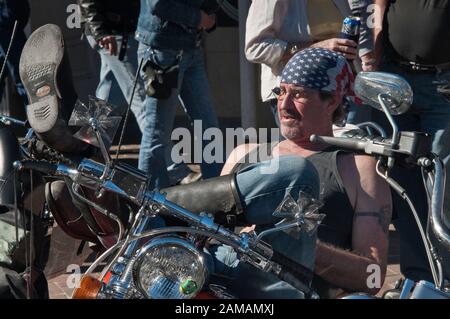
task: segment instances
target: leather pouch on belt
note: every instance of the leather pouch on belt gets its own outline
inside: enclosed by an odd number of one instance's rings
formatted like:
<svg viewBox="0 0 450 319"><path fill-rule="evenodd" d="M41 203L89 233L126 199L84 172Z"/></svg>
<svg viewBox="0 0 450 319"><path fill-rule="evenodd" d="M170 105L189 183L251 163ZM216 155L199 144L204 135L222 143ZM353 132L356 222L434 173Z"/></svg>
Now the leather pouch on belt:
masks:
<svg viewBox="0 0 450 319"><path fill-rule="evenodd" d="M173 89L177 88L178 83L179 65L178 63L166 68L162 68L153 62L149 60L144 66L144 78L145 84L146 94L157 99L168 99L171 95Z"/></svg>

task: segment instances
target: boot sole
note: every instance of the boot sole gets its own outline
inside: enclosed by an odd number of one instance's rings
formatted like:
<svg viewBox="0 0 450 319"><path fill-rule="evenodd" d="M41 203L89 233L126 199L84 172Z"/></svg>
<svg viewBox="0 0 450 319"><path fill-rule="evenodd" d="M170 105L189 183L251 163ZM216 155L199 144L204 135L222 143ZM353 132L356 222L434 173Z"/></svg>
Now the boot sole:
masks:
<svg viewBox="0 0 450 319"><path fill-rule="evenodd" d="M21 79L27 93L30 103L27 107L27 116L30 126L38 133L44 133L48 132L57 125L61 106L60 103L61 95L57 85L57 74L63 58L64 52L64 40L60 29L57 25L48 24L39 28L30 36L25 45L22 52L19 69Z"/></svg>

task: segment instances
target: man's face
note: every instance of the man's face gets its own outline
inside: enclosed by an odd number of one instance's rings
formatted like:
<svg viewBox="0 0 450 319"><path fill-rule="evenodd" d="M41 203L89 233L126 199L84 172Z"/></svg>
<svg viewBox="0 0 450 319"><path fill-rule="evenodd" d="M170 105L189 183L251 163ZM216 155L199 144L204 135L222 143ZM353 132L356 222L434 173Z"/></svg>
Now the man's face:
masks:
<svg viewBox="0 0 450 319"><path fill-rule="evenodd" d="M280 122L281 134L287 139L296 142L300 142L309 141L309 137L313 134L324 135L329 133L332 128L332 115L337 106L335 97L326 101L322 100L320 96L319 91L290 84L281 83L280 87L281 91L278 100L278 109Z"/></svg>

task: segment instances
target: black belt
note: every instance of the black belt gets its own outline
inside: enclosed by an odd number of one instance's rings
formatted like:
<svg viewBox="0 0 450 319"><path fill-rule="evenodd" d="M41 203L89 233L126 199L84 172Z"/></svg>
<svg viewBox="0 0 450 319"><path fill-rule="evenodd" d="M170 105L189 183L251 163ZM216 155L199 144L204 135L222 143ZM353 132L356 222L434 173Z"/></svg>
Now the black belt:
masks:
<svg viewBox="0 0 450 319"><path fill-rule="evenodd" d="M401 61L394 61L398 63L403 67L407 68L410 70L414 72L442 72L442 71L450 69L450 62L436 65L430 65L422 64L410 61L403 61L399 60Z"/></svg>

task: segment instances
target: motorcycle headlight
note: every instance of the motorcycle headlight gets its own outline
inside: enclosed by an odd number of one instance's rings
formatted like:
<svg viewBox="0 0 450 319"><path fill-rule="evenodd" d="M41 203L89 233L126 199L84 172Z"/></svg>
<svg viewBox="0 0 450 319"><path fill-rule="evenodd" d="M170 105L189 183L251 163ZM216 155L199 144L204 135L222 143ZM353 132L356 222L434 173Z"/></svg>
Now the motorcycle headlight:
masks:
<svg viewBox="0 0 450 319"><path fill-rule="evenodd" d="M207 270L203 256L200 253L193 245L180 237L165 237L155 239L144 246L138 251L136 260L133 266L133 275L136 286L147 298L154 299L187 299L194 298L204 285L207 274Z"/></svg>

